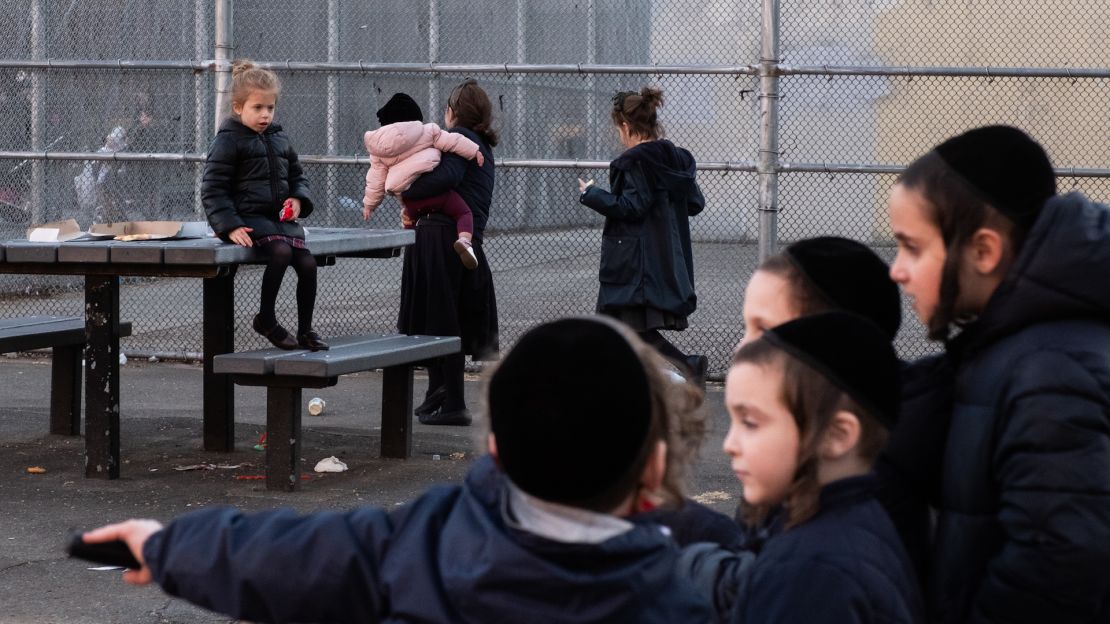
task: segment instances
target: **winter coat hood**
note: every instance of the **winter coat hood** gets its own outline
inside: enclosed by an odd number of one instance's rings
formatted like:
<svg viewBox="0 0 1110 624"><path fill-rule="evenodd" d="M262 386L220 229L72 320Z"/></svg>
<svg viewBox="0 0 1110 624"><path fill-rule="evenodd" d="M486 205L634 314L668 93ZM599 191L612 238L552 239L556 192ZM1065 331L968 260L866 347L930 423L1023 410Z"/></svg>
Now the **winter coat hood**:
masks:
<svg viewBox="0 0 1110 624"><path fill-rule="evenodd" d="M956 346L970 352L1033 324L1066 319L1099 319L1110 321L1110 288L1106 287L1100 277L1110 275L1110 207L1092 202L1078 192L1050 198L1030 232L1014 264L991 298L983 314L969 329L968 336L956 338Z"/></svg>
<svg viewBox="0 0 1110 624"><path fill-rule="evenodd" d="M502 621L528 621L601 622L684 621L705 612L692 593L681 591L685 581L675 577L677 548L657 524L636 521L631 530L598 544L571 544L554 542L514 527L506 505L507 479L487 457L467 477L466 490L471 494L459 503L471 508L464 513L477 523L467 528L450 522L444 529L465 528L453 539L445 532L441 538L440 576L450 603L466 621L490 621L495 613Z"/></svg>
<svg viewBox="0 0 1110 624"><path fill-rule="evenodd" d="M364 134L364 145L369 153L382 158L388 158L397 157L409 151L423 139L425 135L424 123L417 121L409 121L390 124L373 131L369 131Z"/></svg>
<svg viewBox="0 0 1110 624"><path fill-rule="evenodd" d="M645 163L658 179L669 191L686 191L695 184L696 161L688 150L678 147L668 140L660 139L642 143L628 149L611 163L611 167L628 171L636 162Z"/></svg>

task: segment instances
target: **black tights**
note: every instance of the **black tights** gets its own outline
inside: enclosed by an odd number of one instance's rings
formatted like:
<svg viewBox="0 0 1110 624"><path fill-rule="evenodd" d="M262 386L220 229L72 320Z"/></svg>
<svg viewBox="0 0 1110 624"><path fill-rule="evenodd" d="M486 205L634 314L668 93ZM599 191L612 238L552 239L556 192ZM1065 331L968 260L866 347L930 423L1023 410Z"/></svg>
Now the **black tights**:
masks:
<svg viewBox="0 0 1110 624"><path fill-rule="evenodd" d="M269 256L269 260L263 275L259 315L264 327L271 327L277 324L275 309L276 301L284 275L288 267L292 266L298 277L296 296L298 311L298 324L297 335L302 334L312 329L312 322L317 286L316 272L317 266L315 259L307 250L294 247L283 241L271 241L262 246Z"/></svg>
<svg viewBox="0 0 1110 624"><path fill-rule="evenodd" d="M464 380L465 355L459 353L429 361L427 367L429 379L429 389L428 394L442 386L445 386L447 394L443 404L443 411L448 412L465 409Z"/></svg>
<svg viewBox="0 0 1110 624"><path fill-rule="evenodd" d="M656 349L662 355L678 365L684 370L690 367L687 359L687 355L680 351L674 344L670 342L656 329L638 331L638 334L643 341Z"/></svg>

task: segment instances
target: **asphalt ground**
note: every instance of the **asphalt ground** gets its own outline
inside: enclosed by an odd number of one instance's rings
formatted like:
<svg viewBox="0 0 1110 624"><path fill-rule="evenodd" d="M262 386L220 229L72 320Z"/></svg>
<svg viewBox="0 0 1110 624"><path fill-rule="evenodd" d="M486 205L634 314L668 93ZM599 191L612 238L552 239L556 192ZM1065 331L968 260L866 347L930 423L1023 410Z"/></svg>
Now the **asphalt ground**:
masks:
<svg viewBox="0 0 1110 624"><path fill-rule="evenodd" d="M61 623L209 623L229 620L167 596L157 587L135 587L122 583L119 571L89 570L96 565L68 558L62 550L67 533L135 516L164 520L207 505L232 505L248 511L287 506L305 512L369 505L388 507L404 504L435 483L459 483L472 460L480 455L487 426L480 415L481 376L469 374L466 385L468 404L477 417L471 427L432 427L415 424L413 457L407 460L379 458L381 382L380 372L344 376L334 388L304 391L304 401L320 396L327 404L321 416L303 415L303 474L309 475L296 493L269 492L262 481L249 478L263 473L263 453L253 449L265 427L265 389L239 387L236 391L236 450L229 453L205 452L201 447L201 367L186 363L131 361L121 368L121 479L111 481L84 478L83 438L48 435L49 361L48 357L0 357L0 624ZM727 425L721 384L710 383L707 392L709 432L688 491L698 500L727 514L735 509L739 488L720 449ZM347 472L318 475L312 470L318 460L335 455L349 466ZM417 401L423 396L427 380L418 372L415 384ZM177 470L199 464L239 467ZM30 466L46 469L43 474L28 473Z"/></svg>

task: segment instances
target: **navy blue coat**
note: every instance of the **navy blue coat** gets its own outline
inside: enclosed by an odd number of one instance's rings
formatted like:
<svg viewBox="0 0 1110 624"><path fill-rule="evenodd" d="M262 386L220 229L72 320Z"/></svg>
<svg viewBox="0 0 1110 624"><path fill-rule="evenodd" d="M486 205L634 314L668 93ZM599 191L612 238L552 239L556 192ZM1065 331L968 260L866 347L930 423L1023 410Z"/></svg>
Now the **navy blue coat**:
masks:
<svg viewBox="0 0 1110 624"><path fill-rule="evenodd" d="M929 600L932 618L946 622L1110 622L1110 285L1110 210L1075 193L1049 199L1014 263L977 320L949 345L948 354L957 364L954 402L942 469L942 489Z"/></svg>
<svg viewBox="0 0 1110 624"><path fill-rule="evenodd" d="M878 498L890 516L914 565L919 580L924 585L929 576L933 529L933 511L939 506L941 486L941 470L953 404L955 369L946 354L939 354L922 358L903 367L901 376L902 390L898 421L891 431L887 443L874 468L880 484Z"/></svg>
<svg viewBox="0 0 1110 624"><path fill-rule="evenodd" d="M209 222L215 233L225 239L232 230L245 226L254 229L250 234L253 239L278 234L304 239L304 231L298 222L279 222L279 212L285 199L293 196L301 201L300 218L309 217L314 207L309 185L291 141L278 124L271 124L261 135L232 117L223 122L209 150L206 161L201 186L202 202Z"/></svg>
<svg viewBox="0 0 1110 624"><path fill-rule="evenodd" d="M609 313L621 308L636 307L652 308L680 317L686 317L697 309L689 218L704 209L704 198L696 182L696 164L690 152L662 139L642 143L627 150L610 164L608 193L592 185L581 197L579 201L605 217L599 274L600 287L597 303L597 312Z"/></svg>
<svg viewBox="0 0 1110 624"><path fill-rule="evenodd" d="M229 616L261 622L523 622L534 624L561 622L705 622L709 619L708 605L699 598L688 580L676 575L677 548L656 524L637 523L630 531L596 545L555 543L507 524L505 514L506 479L487 456L474 465L463 486L439 486L393 512L372 508L298 516L288 509L245 516L228 508L212 508L182 516L149 539L143 552L156 582L171 594Z"/></svg>
<svg viewBox="0 0 1110 624"><path fill-rule="evenodd" d="M777 623L836 624L870 623L883 624L924 622L924 609L918 583L910 562L890 520L874 496L877 484L873 475L838 480L821 489L819 512L810 520L784 531L773 532L742 579L731 621L737 624Z"/></svg>
<svg viewBox="0 0 1110 624"><path fill-rule="evenodd" d="M657 523L668 528L674 541L681 547L697 543L712 543L731 550L741 548L744 533L740 525L732 518L693 500L688 499L683 501L682 506L676 509L663 508L641 513L638 517L643 520Z"/></svg>

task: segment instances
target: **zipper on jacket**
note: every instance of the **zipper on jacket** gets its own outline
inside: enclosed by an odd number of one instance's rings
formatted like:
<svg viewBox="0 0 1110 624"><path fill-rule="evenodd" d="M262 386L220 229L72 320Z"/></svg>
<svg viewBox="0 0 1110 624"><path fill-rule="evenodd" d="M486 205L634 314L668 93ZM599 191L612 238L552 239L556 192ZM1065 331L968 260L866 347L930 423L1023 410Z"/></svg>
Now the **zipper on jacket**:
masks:
<svg viewBox="0 0 1110 624"><path fill-rule="evenodd" d="M269 166L269 176L271 191L271 201L275 210L280 208L279 204L282 199L278 197L279 183L277 176L277 157L269 137L264 133L260 135L266 149Z"/></svg>

